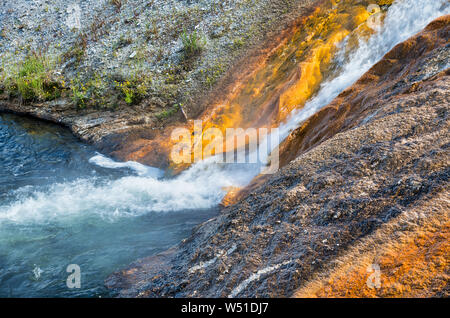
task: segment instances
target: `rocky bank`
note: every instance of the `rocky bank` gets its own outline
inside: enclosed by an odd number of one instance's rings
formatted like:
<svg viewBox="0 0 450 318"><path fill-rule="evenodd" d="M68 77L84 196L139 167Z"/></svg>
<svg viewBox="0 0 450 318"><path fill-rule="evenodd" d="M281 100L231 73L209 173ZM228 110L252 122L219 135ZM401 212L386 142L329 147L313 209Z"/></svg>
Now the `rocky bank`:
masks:
<svg viewBox="0 0 450 318"><path fill-rule="evenodd" d="M394 48L354 85L342 93L328 106L315 115L290 135L280 149L285 166L277 173L255 184L244 192L235 204L223 209L221 215L197 227L191 236L169 251L137 262L110 277L106 283L122 297L320 297L330 296L351 297L393 297L448 296L449 260L449 141L449 50L450 16L445 16L431 23L423 32ZM380 286L372 288L366 282L375 267L380 270Z"/></svg>

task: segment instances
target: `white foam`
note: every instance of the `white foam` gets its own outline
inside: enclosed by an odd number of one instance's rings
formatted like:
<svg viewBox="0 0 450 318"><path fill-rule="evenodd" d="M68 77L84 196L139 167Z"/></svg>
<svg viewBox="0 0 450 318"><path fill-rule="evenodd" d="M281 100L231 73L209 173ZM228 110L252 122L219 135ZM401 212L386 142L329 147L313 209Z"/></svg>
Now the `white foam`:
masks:
<svg viewBox="0 0 450 318"><path fill-rule="evenodd" d="M216 206L223 198L226 192L224 188L235 185L242 185L249 180L256 174L248 175L248 166L220 165L211 164L210 160L206 160L193 166L174 179L159 180L152 177L133 176L123 177L117 180L101 180L93 178L83 178L73 182L53 184L49 188L43 189L29 187L16 190L17 201L5 206L0 206L0 221L25 222L39 222L60 221L77 217L85 217L96 215L106 219L114 220L120 217L135 216L141 215L151 212L165 212L186 210L205 209Z"/></svg>
<svg viewBox="0 0 450 318"><path fill-rule="evenodd" d="M97 154L97 155L91 158L89 162L105 168L113 169L128 168L136 172L140 176L145 176L157 178L161 178L164 174L162 170L152 167L146 166L137 162L132 161L124 162L117 162L101 154Z"/></svg>

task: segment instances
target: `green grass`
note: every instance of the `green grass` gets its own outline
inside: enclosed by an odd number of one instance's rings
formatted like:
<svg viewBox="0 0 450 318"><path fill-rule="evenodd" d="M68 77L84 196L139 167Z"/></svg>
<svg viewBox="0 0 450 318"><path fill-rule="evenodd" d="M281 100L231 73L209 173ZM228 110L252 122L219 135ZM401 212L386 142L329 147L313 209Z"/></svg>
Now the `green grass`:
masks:
<svg viewBox="0 0 450 318"><path fill-rule="evenodd" d="M124 81L116 81L114 82L116 90L119 91L124 101L129 105L133 105L137 104L144 99L147 95L152 81L151 76L147 75L137 75L135 74L128 79Z"/></svg>
<svg viewBox="0 0 450 318"><path fill-rule="evenodd" d="M166 110L163 111L157 114L156 117L157 119L162 120L166 119L176 114L180 108L180 105L178 104L174 104L170 109Z"/></svg>
<svg viewBox="0 0 450 318"><path fill-rule="evenodd" d="M111 106L111 102L108 98L108 90L107 83L105 83L99 75L95 75L88 80L84 80L77 78L71 81L70 86L71 92L70 96L74 104L79 108L94 107L105 108Z"/></svg>
<svg viewBox="0 0 450 318"><path fill-rule="evenodd" d="M25 101L45 101L57 98L61 95L60 85L56 80L52 79L51 73L53 69L53 62L47 57L41 54L30 54L21 62L16 66L18 67L5 77L5 90L9 93L10 97L18 97Z"/></svg>
<svg viewBox="0 0 450 318"><path fill-rule="evenodd" d="M204 47L205 43L203 37L198 34L197 31L193 31L193 32L188 34L186 30L185 29L181 35L181 38L183 46L183 50L185 55L185 58L189 59L198 55L201 53Z"/></svg>

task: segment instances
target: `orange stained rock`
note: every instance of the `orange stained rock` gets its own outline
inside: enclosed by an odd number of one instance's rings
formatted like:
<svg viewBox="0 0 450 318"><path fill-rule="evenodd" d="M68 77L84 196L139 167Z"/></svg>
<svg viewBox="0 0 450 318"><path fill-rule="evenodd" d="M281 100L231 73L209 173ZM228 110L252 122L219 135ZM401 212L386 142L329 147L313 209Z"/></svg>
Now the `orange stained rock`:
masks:
<svg viewBox="0 0 450 318"><path fill-rule="evenodd" d="M236 202L236 198L239 193L241 189L242 188L234 187L228 187L224 189L223 190L227 192L227 194L222 201L222 205L225 206L229 206L235 203Z"/></svg>
<svg viewBox="0 0 450 318"><path fill-rule="evenodd" d="M280 95L278 122L282 121L296 108L302 107L317 89L321 82L322 82L323 76L321 68L329 64L336 49L336 44L343 40L350 32L347 30L340 30L331 35L327 42L323 43L319 42L315 48L311 52L309 57L306 61L299 64L298 69L298 79Z"/></svg>
<svg viewBox="0 0 450 318"><path fill-rule="evenodd" d="M370 13L366 10L371 1L345 0L347 1L324 1L310 16L303 18L302 23L293 29L288 38L269 56L259 64L251 75L235 85L232 93L224 98L222 103L210 107L208 111L200 118L203 122L203 133L211 128L220 130L225 138L227 128L248 128L273 127L284 121L293 109L303 107L306 101L316 92L327 73L333 57L337 50L336 45L368 19ZM215 142L209 138L197 139L204 150L210 144L209 150L213 148L219 152L223 143L220 139L215 141L222 144L210 145ZM236 144L236 148L244 147L245 143ZM186 127L193 132L192 124ZM203 157L207 157L211 151L207 152Z"/></svg>
<svg viewBox="0 0 450 318"><path fill-rule="evenodd" d="M370 4L381 2L381 0L344 0L338 1L324 0L307 16L301 17L298 23L289 30L283 33L283 38L278 38L276 43L256 64L252 64L252 70L244 70L245 76L237 76L238 80L230 84L224 96L217 96L216 100L198 119L203 121L202 134L194 133L193 121L168 127L152 140L135 140L122 151L128 153L124 160L138 160L143 163L165 167L169 166L175 171L181 171L197 160L225 151L226 139L217 139L204 135L211 128L220 131L225 138L227 128L271 128L282 123L293 109L302 108L307 100L317 92L322 82L329 74L334 55L337 51L336 45L348 36L351 45L356 45L358 37L370 35L372 31L364 24L371 15L367 10ZM178 141L170 139L173 129L181 127L190 130L192 151L190 163L177 164L170 158L171 151ZM241 141L235 144L235 148L246 146L248 138L240 138ZM194 157L194 151L199 149L201 154Z"/></svg>
<svg viewBox="0 0 450 318"><path fill-rule="evenodd" d="M284 166L297 157L338 133L354 127L372 111L373 103L377 103L380 97L380 92L395 85L402 77L411 72L410 68L414 67L420 58L437 47L442 47L449 44L447 33L450 28L450 16L444 16L434 21L422 32L416 36L396 46L377 63L352 86L344 91L328 105L309 118L298 128L292 132L280 146L280 166ZM418 84L414 84L410 89L417 89Z"/></svg>
<svg viewBox="0 0 450 318"><path fill-rule="evenodd" d="M443 193L431 200L428 206L419 206L408 215L395 219L357 245L344 252L327 270L308 282L295 293L296 297L448 297L450 249L449 194L448 189L443 189ZM384 89L392 87L407 75L415 72L417 65L423 65L422 60L431 51L449 44L448 34L450 29L450 14L439 18L431 23L420 33L395 47L354 85L342 93L329 105L310 118L287 139L281 148L282 165L336 134L352 127L368 115L366 111L370 106L374 112L373 104L365 105L362 96L376 104L377 98ZM380 288L370 288L367 283L373 273L369 268L374 264L380 265ZM428 85L426 81L419 83L415 83L403 89L402 94L409 94L416 91L420 85L422 90L426 90ZM434 81L446 81L450 73L448 69L433 76ZM410 218L414 215L421 215L420 218Z"/></svg>
<svg viewBox="0 0 450 318"><path fill-rule="evenodd" d="M407 232L397 239L392 239L393 233L383 235L385 243L367 249L363 252L359 251L358 256L351 251L349 256L344 256L340 266L328 273L322 275L322 278L314 280L296 292L295 297L305 298L328 297L344 297L348 298L363 297L432 297L434 292L439 292L445 289L450 277L448 272L450 256L450 225L447 214L447 222L442 224L436 219L432 220L423 228L418 228L414 231ZM374 263L378 265L380 269L379 280L380 284L376 286L373 268ZM373 285L368 284L368 280L372 281Z"/></svg>

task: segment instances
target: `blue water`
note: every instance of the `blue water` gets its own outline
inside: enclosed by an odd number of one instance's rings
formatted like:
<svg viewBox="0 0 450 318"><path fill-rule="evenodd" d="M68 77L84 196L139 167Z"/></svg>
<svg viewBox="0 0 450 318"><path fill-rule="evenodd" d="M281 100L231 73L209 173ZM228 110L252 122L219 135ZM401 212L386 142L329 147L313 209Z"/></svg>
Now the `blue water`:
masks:
<svg viewBox="0 0 450 318"><path fill-rule="evenodd" d="M133 205L127 206L126 212L112 209L109 205L101 204L97 206L90 203L80 209L86 195L80 190L91 183L96 187L105 186L135 177L136 172L128 168L107 169L88 161L97 154L93 148L80 142L65 129L52 124L8 114L0 114L0 297L97 297L114 296L103 285L104 279L113 272L136 260L168 249L190 235L194 226L216 215L217 209L199 209L180 211L153 211L133 213ZM69 289L65 283L69 274L66 270L69 264L78 264L81 270L81 289ZM66 196L55 190L55 184L64 185L64 190L69 192ZM79 202L80 206L73 208L74 202ZM62 204L69 202L67 208ZM62 205L64 209L56 209Z"/></svg>

